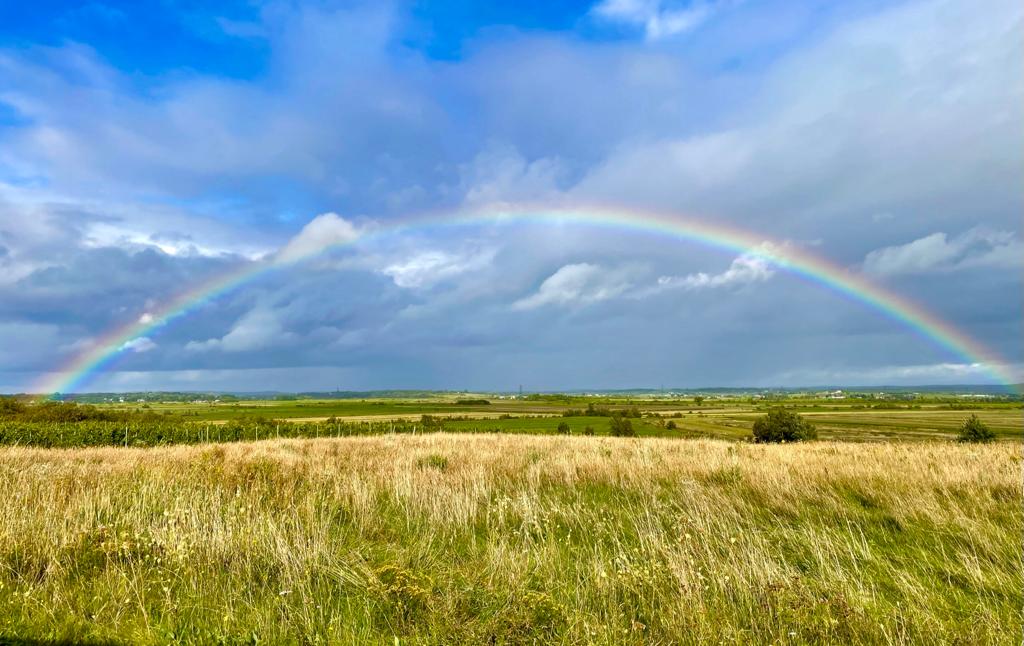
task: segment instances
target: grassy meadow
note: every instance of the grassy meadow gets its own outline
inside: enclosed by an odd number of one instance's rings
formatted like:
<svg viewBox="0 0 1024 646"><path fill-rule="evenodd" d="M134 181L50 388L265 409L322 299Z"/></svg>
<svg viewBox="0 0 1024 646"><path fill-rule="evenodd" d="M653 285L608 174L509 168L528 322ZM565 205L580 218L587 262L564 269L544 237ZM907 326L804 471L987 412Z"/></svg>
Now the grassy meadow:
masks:
<svg viewBox="0 0 1024 646"><path fill-rule="evenodd" d="M1020 643L1022 618L1021 541L1021 454L1019 444L963 445L947 442L871 443L818 442L769 446L715 440L437 433L139 448L0 448L0 635L32 642L349 644L462 643L669 644L685 643L870 644L937 643L983 644Z"/></svg>
<svg viewBox="0 0 1024 646"><path fill-rule="evenodd" d="M96 407L0 402L0 640L21 643L520 644L835 643L1020 643L1022 619L1021 537L1024 532L1020 442L1024 435L1021 402L922 397L904 401L721 398L703 399L540 397L510 400L438 396L413 399L217 401L104 403ZM747 443L755 419L778 404L798 412L818 427L819 442L771 446ZM953 443L960 424L974 413L1002 440L985 446ZM609 437L611 411L627 415L637 438Z"/></svg>

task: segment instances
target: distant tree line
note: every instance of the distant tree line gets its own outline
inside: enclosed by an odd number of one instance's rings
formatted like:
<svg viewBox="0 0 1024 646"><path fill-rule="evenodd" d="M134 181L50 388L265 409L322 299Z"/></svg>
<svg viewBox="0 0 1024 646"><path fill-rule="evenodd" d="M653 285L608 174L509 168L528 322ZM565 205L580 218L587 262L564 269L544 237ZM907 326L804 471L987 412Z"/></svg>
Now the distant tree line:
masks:
<svg viewBox="0 0 1024 646"><path fill-rule="evenodd" d="M616 416L628 418L642 418L641 410L636 405L621 409L614 409L603 406L596 406L592 403L589 403L586 409L566 409L562 414L563 417L612 417Z"/></svg>
<svg viewBox="0 0 1024 646"><path fill-rule="evenodd" d="M154 413L101 408L93 405L70 402L49 401L35 404L27 404L12 398L0 398L0 421L12 422L65 423L73 423L91 421L114 422L154 422L165 420L168 416Z"/></svg>

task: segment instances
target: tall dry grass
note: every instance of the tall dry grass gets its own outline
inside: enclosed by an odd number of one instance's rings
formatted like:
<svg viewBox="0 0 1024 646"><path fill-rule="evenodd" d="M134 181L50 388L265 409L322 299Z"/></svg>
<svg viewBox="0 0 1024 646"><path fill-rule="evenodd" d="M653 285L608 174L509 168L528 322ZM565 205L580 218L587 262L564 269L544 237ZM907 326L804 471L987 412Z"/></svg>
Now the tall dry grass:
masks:
<svg viewBox="0 0 1024 646"><path fill-rule="evenodd" d="M709 441L440 434L137 449L0 449L0 636L132 642L400 643L1020 643L1022 615L1021 568L1022 505L1020 449L1008 444L976 447L943 443L863 445L832 443L765 446Z"/></svg>

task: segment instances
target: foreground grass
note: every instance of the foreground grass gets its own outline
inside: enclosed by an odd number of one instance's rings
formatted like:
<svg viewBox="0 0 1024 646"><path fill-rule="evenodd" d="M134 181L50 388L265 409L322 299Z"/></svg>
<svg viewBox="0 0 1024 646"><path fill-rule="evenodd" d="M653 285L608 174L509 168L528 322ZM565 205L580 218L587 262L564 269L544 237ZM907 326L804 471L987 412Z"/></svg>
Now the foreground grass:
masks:
<svg viewBox="0 0 1024 646"><path fill-rule="evenodd" d="M1019 643L1021 625L1020 541L1023 530L1019 447L1007 444L977 447L945 443L758 446L717 441L434 434L135 449L0 449L0 642L3 637L131 642L324 643L590 643Z"/></svg>

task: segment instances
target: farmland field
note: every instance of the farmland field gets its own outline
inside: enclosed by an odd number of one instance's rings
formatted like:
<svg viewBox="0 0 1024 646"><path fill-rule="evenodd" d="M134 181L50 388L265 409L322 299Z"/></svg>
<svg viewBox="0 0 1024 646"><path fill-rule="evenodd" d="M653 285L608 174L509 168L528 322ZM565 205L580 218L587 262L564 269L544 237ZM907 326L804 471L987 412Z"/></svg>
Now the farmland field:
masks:
<svg viewBox="0 0 1024 646"><path fill-rule="evenodd" d="M0 520L0 634L27 639L130 643L602 643L1017 643L1021 624L1021 455L1016 442L979 446L942 442L874 443L815 442L801 445L767 446L723 441L435 433L154 448L0 449L0 494L6 502Z"/></svg>
<svg viewBox="0 0 1024 646"><path fill-rule="evenodd" d="M566 422L577 435L590 425L597 435L607 434L608 419L571 414L593 404L613 410L639 409L643 416L633 422L639 436L739 439L749 436L753 421L769 407L782 405L800 412L817 426L821 438L851 441L926 440L951 439L968 414L977 414L1000 438L1024 440L1024 412L1019 401L987 402L951 397L928 397L899 402L882 402L867 400L787 399L780 401L762 401L736 397L722 397L696 403L692 398L675 400L613 397L551 397L517 400L490 399L488 404L464 404L454 397L403 399L331 400L160 403L104 405L106 410L162 413L179 420L216 423L255 418L317 423L333 419L343 422L381 422L392 420L416 423L426 414L442 422L444 431L461 432L554 433L561 422ZM671 420L675 429L666 428Z"/></svg>

